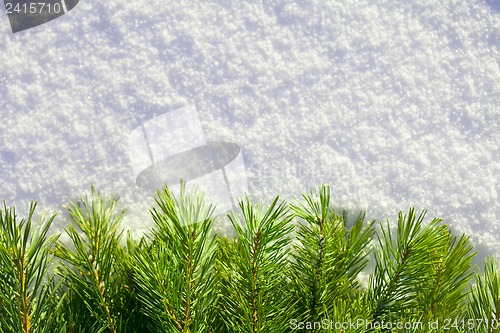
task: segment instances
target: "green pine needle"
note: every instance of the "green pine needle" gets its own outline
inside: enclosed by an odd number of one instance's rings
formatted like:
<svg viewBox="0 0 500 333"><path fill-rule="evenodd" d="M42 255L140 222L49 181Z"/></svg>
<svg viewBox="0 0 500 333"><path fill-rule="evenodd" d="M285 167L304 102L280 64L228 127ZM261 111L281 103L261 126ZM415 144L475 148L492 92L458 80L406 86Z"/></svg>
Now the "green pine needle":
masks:
<svg viewBox="0 0 500 333"><path fill-rule="evenodd" d="M474 332L481 333L500 332L500 262L494 258L487 258L482 272L474 273L472 263L475 253L467 235L453 236L440 219L425 220L425 210L418 214L412 207L406 214L399 212L396 224L382 223L376 229L361 212L352 224L347 222L347 212L338 213L333 209L330 187L323 185L291 204L276 197L268 207L251 203L248 197L240 201L238 210L228 215L237 235L232 240L213 233L214 207L206 203L201 192L187 193L183 182L179 196L174 195L166 186L157 192L150 212L154 227L149 234L136 241L129 234L125 238L120 225L124 212L117 209L117 199L105 199L92 186L90 194L69 205L70 225L65 229L70 243L58 241L59 235L48 236L49 227L56 217L43 218L34 226L35 202L31 205L26 219L18 219L15 210L4 204L0 217L0 333L38 333L155 332L210 333L349 332ZM366 286L361 282L370 261L375 266Z"/></svg>

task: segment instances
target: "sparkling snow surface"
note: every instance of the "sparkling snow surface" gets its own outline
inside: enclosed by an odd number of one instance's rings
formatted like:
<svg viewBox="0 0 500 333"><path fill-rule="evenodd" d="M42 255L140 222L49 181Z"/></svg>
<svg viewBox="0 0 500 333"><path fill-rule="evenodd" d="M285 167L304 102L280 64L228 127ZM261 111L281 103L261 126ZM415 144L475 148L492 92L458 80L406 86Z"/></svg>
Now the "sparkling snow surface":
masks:
<svg viewBox="0 0 500 333"><path fill-rule="evenodd" d="M160 114L186 106L195 106L207 140L232 142L241 146L251 198L269 200L275 193L290 199L323 183L332 185L334 205L355 213L364 209L370 218L394 221L399 210L428 208L428 219L438 215L458 233L469 232L482 253L500 254L500 3L496 0L370 1L366 0L300 1L269 0L253 1L103 1L83 0L71 11L60 18L30 30L12 34L3 5L0 20L0 199L18 208L18 214L24 217L30 200L39 199L39 207L48 213L61 210L54 231L68 223L62 205L89 191L91 182L102 192L119 194L121 208L127 209L124 225L139 234L152 225L146 209L153 204L152 195L136 185L129 157L128 135L137 127ZM231 230L226 220L218 226L224 232Z"/></svg>

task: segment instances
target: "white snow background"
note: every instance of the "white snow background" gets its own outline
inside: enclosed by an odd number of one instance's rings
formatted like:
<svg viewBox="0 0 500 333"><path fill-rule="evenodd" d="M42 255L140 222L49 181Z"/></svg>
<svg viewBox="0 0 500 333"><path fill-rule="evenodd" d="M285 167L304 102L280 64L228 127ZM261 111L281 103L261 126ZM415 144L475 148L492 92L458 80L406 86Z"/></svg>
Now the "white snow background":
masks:
<svg viewBox="0 0 500 333"><path fill-rule="evenodd" d="M334 205L355 214L364 209L370 218L395 221L399 210L428 208L428 218L439 216L457 233L469 233L482 253L500 254L500 202L499 198L500 152L500 3L496 0L433 0L411 1L370 0L300 1L271 0L251 1L103 1L82 0L74 9L54 21L13 35L3 5L0 20L0 199L17 207L19 216L25 216L30 200L39 200L39 212L61 211L53 231L61 231L67 220L62 205L90 191L91 182L102 192L120 194L120 207L128 210L123 225L139 234L152 225L147 210L153 203L152 196L135 185L128 154L127 136L134 128L157 115L188 105L196 106L207 140L233 142L242 147L251 197L269 199L278 194L290 199L324 183L331 184ZM226 223L221 230L230 232Z"/></svg>

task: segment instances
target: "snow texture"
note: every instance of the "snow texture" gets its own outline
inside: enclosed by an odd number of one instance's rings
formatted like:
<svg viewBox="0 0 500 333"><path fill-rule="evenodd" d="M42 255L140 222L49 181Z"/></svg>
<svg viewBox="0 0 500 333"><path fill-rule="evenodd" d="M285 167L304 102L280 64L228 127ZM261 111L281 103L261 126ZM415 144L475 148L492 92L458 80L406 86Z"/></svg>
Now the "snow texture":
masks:
<svg viewBox="0 0 500 333"><path fill-rule="evenodd" d="M19 215L25 214L29 201L36 198L45 212L61 211L54 231L61 231L68 218L62 205L89 191L91 182L102 192L120 194L120 207L126 209L125 226L139 235L152 225L147 210L153 203L152 194L136 186L129 154L128 135L142 124L163 113L187 106L195 106L208 141L227 141L241 146L250 196L269 201L276 193L290 199L325 182L332 186L334 206L355 213L364 209L370 218L395 220L400 209L428 209L428 219L438 215L457 233L469 233L483 255L489 253L500 254L500 149L500 5L498 0L431 0L415 1L321 0L202 1L104 1L82 0L74 9L54 21L13 35L3 6L0 20L0 199L18 208ZM227 220L218 226L222 232L230 232Z"/></svg>

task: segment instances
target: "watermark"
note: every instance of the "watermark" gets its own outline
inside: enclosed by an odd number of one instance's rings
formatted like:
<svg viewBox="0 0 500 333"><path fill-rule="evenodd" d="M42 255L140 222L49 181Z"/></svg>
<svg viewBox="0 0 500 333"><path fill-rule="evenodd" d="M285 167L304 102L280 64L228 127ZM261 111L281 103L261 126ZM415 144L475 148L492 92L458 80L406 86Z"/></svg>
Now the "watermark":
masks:
<svg viewBox="0 0 500 333"><path fill-rule="evenodd" d="M65 14L72 9L78 4L79 0L4 0L5 9L8 16L13 33L19 32L25 30L35 27L53 20Z"/></svg>
<svg viewBox="0 0 500 333"><path fill-rule="evenodd" d="M249 187L254 189L265 188L272 188L275 192L286 188L290 182L298 182L300 186L313 187L320 183L333 180L349 184L356 180L367 180L380 179L380 170L371 167L370 165L362 166L345 158L342 162L329 165L322 164L321 161L300 162L292 163L282 163L271 160L264 163L254 162L246 163L247 171L249 178Z"/></svg>
<svg viewBox="0 0 500 333"><path fill-rule="evenodd" d="M130 132L128 139L129 154L133 173L137 185L151 192L161 188L165 182L172 193L179 195L181 179L186 182L186 188L188 192L196 189L204 193L206 201L216 205L214 214L219 215L237 206L234 198L243 197L248 190L244 161L239 146L230 142L211 142L207 141L196 109L193 105L178 109L164 113L145 122Z"/></svg>
<svg viewBox="0 0 500 333"><path fill-rule="evenodd" d="M374 322L360 318L356 320L340 321L335 321L328 319L324 319L320 321L300 321L293 319L290 321L289 326L291 330L357 330L362 329L367 330L371 329L378 330L376 329L389 330L403 330L405 331L418 329L422 329L424 326L422 322L385 321L380 321Z"/></svg>
<svg viewBox="0 0 500 333"><path fill-rule="evenodd" d="M356 320L340 321L335 321L328 319L324 319L320 321L301 321L294 319L290 320L289 327L292 330L341 330L345 331L352 330L367 330L400 331L409 331L426 329L431 330L474 330L478 328L495 329L499 329L499 324L497 320L471 319L445 319L442 321L437 320L425 322L419 321L394 321L388 320L374 321L361 318Z"/></svg>

